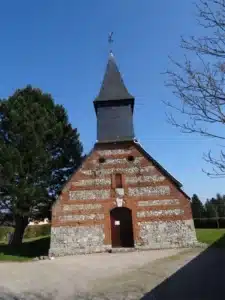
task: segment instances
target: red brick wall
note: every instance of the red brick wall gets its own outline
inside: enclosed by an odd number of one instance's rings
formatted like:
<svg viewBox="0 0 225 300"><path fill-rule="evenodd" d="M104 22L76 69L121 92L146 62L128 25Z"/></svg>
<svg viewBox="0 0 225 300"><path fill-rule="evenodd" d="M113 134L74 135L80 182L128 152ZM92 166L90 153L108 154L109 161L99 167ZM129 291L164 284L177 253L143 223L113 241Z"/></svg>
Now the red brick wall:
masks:
<svg viewBox="0 0 225 300"><path fill-rule="evenodd" d="M135 143L118 143L120 144L97 145L78 171L74 174L64 188L58 200L52 210L52 227L65 226L74 226L100 224L104 224L105 236L105 245L111 244L110 210L116 206L115 183L115 173L122 173L124 193L124 205L132 210L132 214L134 234L134 241L139 241L139 229L138 222L149 221L154 221L187 220L192 218L191 210L188 198L173 182L154 166L152 162L140 152ZM150 188L148 187L163 189L162 186L170 189L169 194L165 195L156 194L154 195L146 195L142 193L132 195L131 188ZM165 200L176 200L174 204L167 204L163 201L161 206L157 201L157 205L149 206L139 206L138 203L140 201ZM170 210L176 210L183 210L183 214L171 215L156 215L159 211ZM109 194L107 199L83 199L86 197L91 197L92 193L102 195L104 192ZM138 217L137 214L142 211L154 211L154 215ZM74 200L70 200L70 193L80 191L79 197ZM84 218L84 220L65 220L66 216L70 217L72 215L78 218ZM89 208L83 209L83 205L94 205L99 204L96 208ZM99 163L99 157L105 157L105 163ZM136 159L132 162L127 160L128 156L132 156ZM160 179L161 181L150 180L152 177L156 179ZM142 178L141 182L131 182ZM95 181L102 180L102 184ZM117 150L117 154L112 152Z"/></svg>

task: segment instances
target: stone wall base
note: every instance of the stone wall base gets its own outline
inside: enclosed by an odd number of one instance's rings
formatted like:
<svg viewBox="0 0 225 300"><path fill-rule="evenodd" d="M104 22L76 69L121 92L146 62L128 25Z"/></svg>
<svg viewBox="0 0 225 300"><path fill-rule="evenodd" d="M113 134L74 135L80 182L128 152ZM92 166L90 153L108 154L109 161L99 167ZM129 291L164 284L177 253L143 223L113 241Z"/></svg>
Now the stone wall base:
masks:
<svg viewBox="0 0 225 300"><path fill-rule="evenodd" d="M135 249L138 250L142 251L143 250L158 250L169 249L186 248L192 248L199 247L199 245L196 241L196 243L190 244L179 244L163 245L159 245L143 246L135 246Z"/></svg>
<svg viewBox="0 0 225 300"><path fill-rule="evenodd" d="M140 222L138 223L139 229L139 236L138 243L136 240L134 250L147 250L160 249L183 248L197 247L199 243L197 242L193 219L188 220L168 221ZM104 245L104 240L105 234L103 225L96 225L94 226L66 227L53 227L51 234L51 243L49 252L49 256L62 256L80 254L85 254L105 252L109 251L114 252L125 252L127 250L122 248L120 249L114 248L110 245ZM127 248L128 251L132 251L132 248Z"/></svg>
<svg viewBox="0 0 225 300"><path fill-rule="evenodd" d="M104 233L104 225L95 225L91 226L80 226L74 227L70 226L66 227L51 227L51 241L50 245L49 256L62 256L78 254L84 253L88 253L101 252L106 251L107 247L104 243L105 234Z"/></svg>
<svg viewBox="0 0 225 300"><path fill-rule="evenodd" d="M163 246L159 247L159 245L151 246L136 246L132 248L114 248L113 249L111 245L107 245L97 248L88 248L82 249L76 248L68 250L62 249L56 248L58 249L50 249L49 252L49 256L59 257L62 256L80 255L84 254L105 253L103 252L121 253L139 251L145 251L169 249L175 249L179 248L183 249L194 248L205 248L209 245L205 244L196 242L197 243L189 244L180 244L178 245L176 244L168 246Z"/></svg>
<svg viewBox="0 0 225 300"><path fill-rule="evenodd" d="M197 244L196 232L195 231L194 224L192 219L189 220L165 221L143 222L138 223L140 232L140 241L134 246L138 247L152 249L157 249L178 248L191 247Z"/></svg>
<svg viewBox="0 0 225 300"><path fill-rule="evenodd" d="M62 256L66 256L84 254L99 253L106 252L111 250L111 245L102 245L104 246L95 247L79 248L71 248L73 247L67 248L51 248L49 250L49 256L53 256L57 257Z"/></svg>

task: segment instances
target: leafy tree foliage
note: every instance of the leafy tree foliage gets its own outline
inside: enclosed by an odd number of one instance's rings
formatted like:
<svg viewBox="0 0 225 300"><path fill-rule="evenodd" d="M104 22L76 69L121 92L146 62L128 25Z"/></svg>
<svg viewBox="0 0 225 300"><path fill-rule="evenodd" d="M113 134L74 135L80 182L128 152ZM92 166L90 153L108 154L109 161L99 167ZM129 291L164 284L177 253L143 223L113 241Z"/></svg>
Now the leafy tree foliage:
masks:
<svg viewBox="0 0 225 300"><path fill-rule="evenodd" d="M209 218L213 217L216 218L225 218L225 195L216 194L216 198L207 199L205 204L206 212L206 216Z"/></svg>
<svg viewBox="0 0 225 300"><path fill-rule="evenodd" d="M223 195L217 194L216 197L210 198L212 199L207 199L205 203L203 204L200 200L199 198L195 193L192 198L191 204L192 210L192 214L195 221L196 226L206 226L207 228L214 227L216 226L217 228L221 227L224 228L225 224L225 195Z"/></svg>
<svg viewBox="0 0 225 300"><path fill-rule="evenodd" d="M195 218L203 218L205 215L205 210L204 206L199 198L196 194L194 194L191 200L192 214L194 219Z"/></svg>
<svg viewBox="0 0 225 300"><path fill-rule="evenodd" d="M207 199L205 203L206 217L209 218L216 218L217 216L217 207L215 205L214 198L210 199L212 200Z"/></svg>
<svg viewBox="0 0 225 300"><path fill-rule="evenodd" d="M28 86L26 88L17 90L14 94L7 99L0 100L0 208L10 212L13 216L15 224L15 232L12 241L13 244L21 244L24 231L28 223L28 218L33 218L38 215L47 213L60 190L62 186L68 178L81 163L83 149L79 137L77 129L73 129L71 125L68 121L68 117L65 110L61 105L55 104L51 95L44 93L39 89Z"/></svg>

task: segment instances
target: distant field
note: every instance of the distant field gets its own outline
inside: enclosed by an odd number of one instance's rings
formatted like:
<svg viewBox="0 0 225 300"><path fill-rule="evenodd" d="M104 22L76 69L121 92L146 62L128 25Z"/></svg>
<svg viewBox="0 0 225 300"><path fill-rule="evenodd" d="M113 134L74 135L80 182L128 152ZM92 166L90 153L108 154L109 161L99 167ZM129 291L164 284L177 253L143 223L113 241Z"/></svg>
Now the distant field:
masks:
<svg viewBox="0 0 225 300"><path fill-rule="evenodd" d="M50 242L50 236L42 236L38 238L24 240L23 244L19 248L15 249L11 247L4 243L0 243L0 261L25 261L30 260L35 257L48 255L48 251ZM196 233L197 235L198 241L210 245L214 244L217 247L221 248L225 248L225 229L196 229ZM224 235L224 239L222 238Z"/></svg>

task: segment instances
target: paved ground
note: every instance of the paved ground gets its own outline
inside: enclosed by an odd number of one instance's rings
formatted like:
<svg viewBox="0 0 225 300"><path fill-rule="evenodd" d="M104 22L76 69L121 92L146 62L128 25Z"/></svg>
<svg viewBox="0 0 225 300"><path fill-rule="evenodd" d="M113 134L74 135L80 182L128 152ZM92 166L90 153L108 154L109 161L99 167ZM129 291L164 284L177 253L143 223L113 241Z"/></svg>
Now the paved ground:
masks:
<svg viewBox="0 0 225 300"><path fill-rule="evenodd" d="M149 300L154 299L158 300L171 299L177 299L181 300L186 299L185 295L178 292L184 291L184 284L190 290L189 282L194 278L203 276L198 274L199 264L205 266L207 258L203 249L179 250L160 250L110 254L108 253L58 258L49 262L50 260L25 263L0 263L0 299L9 300L27 299L44 300L82 300L89 300L106 299L114 300L131 299L136 300L140 299ZM177 296L171 292L171 286L173 286L173 292L179 287ZM212 267L215 272L215 267L211 261L210 267L212 275ZM224 261L220 260L221 266L225 267ZM212 299L210 298L192 298L187 299ZM204 268L203 273L208 272ZM224 283L225 286L225 277L223 277ZM225 257L225 253L221 254ZM189 269L186 273L185 269Z"/></svg>

